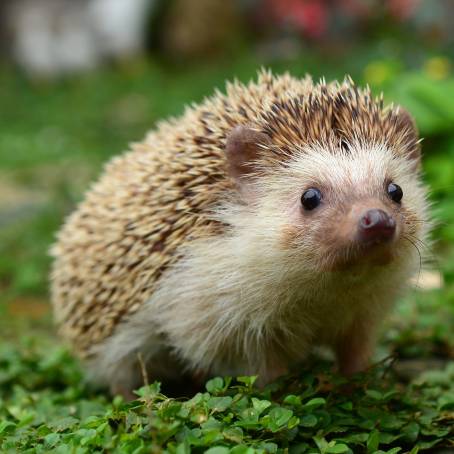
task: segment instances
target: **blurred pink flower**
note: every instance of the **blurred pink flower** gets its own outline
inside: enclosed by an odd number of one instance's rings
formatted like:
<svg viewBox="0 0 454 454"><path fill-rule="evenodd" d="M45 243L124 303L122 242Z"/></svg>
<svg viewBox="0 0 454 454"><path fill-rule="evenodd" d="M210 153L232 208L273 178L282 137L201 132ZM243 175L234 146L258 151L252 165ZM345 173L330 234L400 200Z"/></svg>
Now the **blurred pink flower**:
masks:
<svg viewBox="0 0 454 454"><path fill-rule="evenodd" d="M267 8L274 20L284 24L289 24L295 27L298 31L307 35L313 38L320 37L326 31L328 23L328 8L325 1L321 0L265 0Z"/></svg>
<svg viewBox="0 0 454 454"><path fill-rule="evenodd" d="M337 13L360 21L366 21L373 17L377 11L387 11L395 20L402 21L408 19L416 10L421 0L374 0L367 2L363 0L263 0L265 12L272 20L272 21L281 25L290 25L296 29L296 31L311 38L318 38L327 33L330 21L334 18Z"/></svg>
<svg viewBox="0 0 454 454"><path fill-rule="evenodd" d="M395 18L399 20L404 20L409 18L415 11L420 3L419 0L389 0L385 3L387 3L387 8L390 14Z"/></svg>

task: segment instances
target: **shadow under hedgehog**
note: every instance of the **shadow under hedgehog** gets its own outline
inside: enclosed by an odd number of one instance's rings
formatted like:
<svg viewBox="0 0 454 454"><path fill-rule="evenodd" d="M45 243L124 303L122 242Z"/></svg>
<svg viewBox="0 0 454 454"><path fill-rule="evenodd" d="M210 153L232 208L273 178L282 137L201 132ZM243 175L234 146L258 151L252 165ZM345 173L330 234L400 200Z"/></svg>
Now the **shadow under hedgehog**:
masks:
<svg viewBox="0 0 454 454"><path fill-rule="evenodd" d="M197 376L258 374L262 385L285 373L290 365L300 362L315 344L333 348L342 372L349 375L367 367L381 321L421 265L417 243L425 240L429 229L426 194L420 175L420 147L416 128L408 112L398 107L384 107L382 98L373 98L369 90L357 88L352 81L315 84L309 76L300 80L287 74L276 76L262 70L256 82L228 84L226 94L219 93L186 110L181 117L162 122L143 141L109 163L101 177L63 227L53 248L52 295L55 314L61 333L84 360L94 380L109 385L112 392L127 395L141 384L140 357L151 379L174 380L185 371Z"/></svg>

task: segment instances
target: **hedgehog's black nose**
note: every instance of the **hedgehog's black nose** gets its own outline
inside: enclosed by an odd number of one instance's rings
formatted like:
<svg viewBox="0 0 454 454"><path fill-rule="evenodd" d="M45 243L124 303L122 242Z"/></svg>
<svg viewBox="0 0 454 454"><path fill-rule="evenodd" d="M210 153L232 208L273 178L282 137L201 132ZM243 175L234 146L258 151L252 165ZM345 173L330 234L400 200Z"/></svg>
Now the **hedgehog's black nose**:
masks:
<svg viewBox="0 0 454 454"><path fill-rule="evenodd" d="M372 209L363 214L359 221L358 229L359 239L363 242L368 243L383 242L391 240L393 238L396 228L396 221L384 211L379 209Z"/></svg>

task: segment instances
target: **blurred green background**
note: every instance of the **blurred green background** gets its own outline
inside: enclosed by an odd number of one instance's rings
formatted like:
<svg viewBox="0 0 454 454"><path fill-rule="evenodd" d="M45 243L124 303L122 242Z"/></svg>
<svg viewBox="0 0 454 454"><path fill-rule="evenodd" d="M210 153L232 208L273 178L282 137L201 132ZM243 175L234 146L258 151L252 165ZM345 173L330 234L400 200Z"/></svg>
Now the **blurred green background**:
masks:
<svg viewBox="0 0 454 454"><path fill-rule="evenodd" d="M449 27L452 9L448 2L392 1L388 2L260 1L234 3L178 0L171 2L158 2L148 16L140 52L99 60L93 68L62 69L56 64L52 71L46 73L7 52L0 69L0 316L3 336L19 335L42 326L48 331L49 317L48 293L49 247L59 226L81 198L108 158L127 149L130 141L139 141L158 119L180 114L186 104L199 101L218 87L223 89L226 79L250 80L262 65L278 72L289 71L296 77L307 73L330 80L350 74L358 84L369 84L377 94L383 90L386 99L404 105L415 117L423 138L425 180L429 183L437 227L434 233L432 268L441 275L431 274L422 286L437 287L437 279L442 281L442 288L426 290L413 297L439 304L452 315L454 302L454 101L453 33ZM429 328L434 333L438 324L444 325L453 318L441 316ZM28 327L17 331L16 320ZM452 348L453 339L443 339Z"/></svg>

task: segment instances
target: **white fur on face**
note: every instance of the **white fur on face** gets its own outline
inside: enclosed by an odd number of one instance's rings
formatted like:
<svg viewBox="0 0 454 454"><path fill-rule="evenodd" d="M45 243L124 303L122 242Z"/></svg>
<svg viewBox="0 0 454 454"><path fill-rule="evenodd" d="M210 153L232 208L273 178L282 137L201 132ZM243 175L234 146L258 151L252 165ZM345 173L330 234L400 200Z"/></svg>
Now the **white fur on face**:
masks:
<svg viewBox="0 0 454 454"><path fill-rule="evenodd" d="M257 197L255 216L247 220L263 233L268 243L296 249L293 253L301 255L297 259L311 264L312 268L317 268L324 260L323 254L333 254L339 245L343 246L340 236L340 230L347 228L353 232L355 219L348 219L355 206L362 206L364 210L378 208L386 211L396 219L398 225L397 240L393 247L397 256L401 246L408 250L409 243L408 238L418 241L425 241L428 229L426 192L415 169L414 162L396 154L383 145L351 143L346 151L340 148L334 151L320 145L302 150L279 171L272 176L264 176L255 182ZM320 206L310 211L304 210L301 204L301 196L308 188L318 188L322 194L322 202ZM393 202L387 194L387 186L391 181L402 188L404 196L400 204ZM288 232L287 241L282 241L282 232Z"/></svg>

